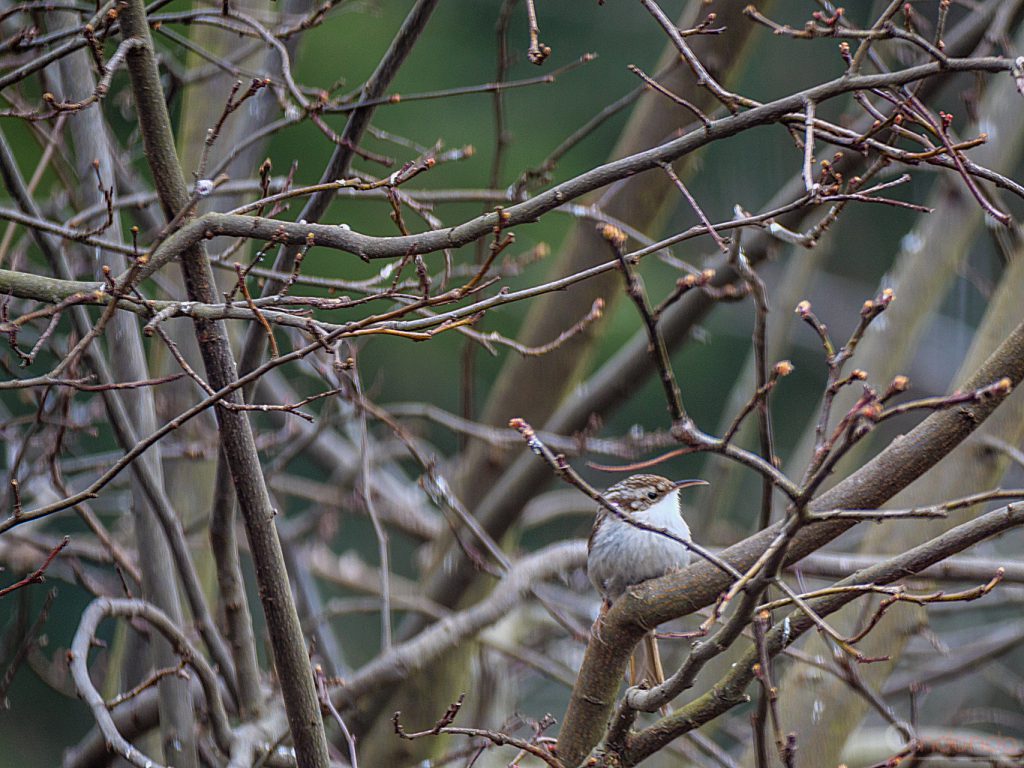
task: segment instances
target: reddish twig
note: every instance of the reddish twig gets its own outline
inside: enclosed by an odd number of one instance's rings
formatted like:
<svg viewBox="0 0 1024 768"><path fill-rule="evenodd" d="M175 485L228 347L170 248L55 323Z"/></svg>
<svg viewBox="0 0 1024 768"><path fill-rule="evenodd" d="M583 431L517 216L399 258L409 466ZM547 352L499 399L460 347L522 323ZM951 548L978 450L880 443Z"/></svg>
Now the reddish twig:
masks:
<svg viewBox="0 0 1024 768"><path fill-rule="evenodd" d="M21 580L5 588L0 589L0 598L4 597L9 594L17 590L32 584L44 583L44 574L46 570L60 553L70 542L70 536L64 536L60 543L53 548L39 568Z"/></svg>

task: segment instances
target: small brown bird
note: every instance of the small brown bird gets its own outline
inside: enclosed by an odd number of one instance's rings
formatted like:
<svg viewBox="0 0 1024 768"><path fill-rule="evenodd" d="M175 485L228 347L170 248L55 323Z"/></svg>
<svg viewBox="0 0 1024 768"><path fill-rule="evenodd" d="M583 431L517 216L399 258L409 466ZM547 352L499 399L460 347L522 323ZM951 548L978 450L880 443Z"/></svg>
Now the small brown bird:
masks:
<svg viewBox="0 0 1024 768"><path fill-rule="evenodd" d="M600 507L588 543L588 576L603 598L602 614L629 587L683 568L690 562L689 550L680 542L661 534L634 526ZM604 495L624 513L640 523L667 531L683 541L691 541L690 529L682 516L680 494L683 488L708 484L702 480L672 481L657 475L635 474L611 486ZM631 663L631 685L645 677L653 686L665 681L653 631L645 637L645 664Z"/></svg>

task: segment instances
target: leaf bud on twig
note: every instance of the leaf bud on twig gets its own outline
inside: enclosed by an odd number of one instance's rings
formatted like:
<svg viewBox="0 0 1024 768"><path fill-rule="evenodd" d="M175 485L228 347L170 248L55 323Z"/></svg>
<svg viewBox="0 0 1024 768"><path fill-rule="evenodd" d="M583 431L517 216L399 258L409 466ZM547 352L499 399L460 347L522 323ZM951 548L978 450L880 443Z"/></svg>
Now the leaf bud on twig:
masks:
<svg viewBox="0 0 1024 768"><path fill-rule="evenodd" d="M599 226L600 236L615 247L621 247L625 244L627 237L625 233L619 228L611 224L606 223Z"/></svg>

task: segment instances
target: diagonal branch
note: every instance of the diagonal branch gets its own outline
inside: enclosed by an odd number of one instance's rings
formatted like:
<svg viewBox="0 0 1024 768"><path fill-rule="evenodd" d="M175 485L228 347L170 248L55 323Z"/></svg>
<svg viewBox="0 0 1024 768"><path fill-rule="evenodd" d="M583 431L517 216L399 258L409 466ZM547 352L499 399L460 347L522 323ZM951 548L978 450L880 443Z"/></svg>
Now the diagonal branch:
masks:
<svg viewBox="0 0 1024 768"><path fill-rule="evenodd" d="M729 588L729 578L712 565L698 561L681 572L648 582L627 593L607 614L602 628L602 643L590 643L566 713L560 739L560 755L567 764L577 765L600 740L614 701L629 656L647 628L690 613L713 603L721 592ZM811 512L851 506L875 508L926 472L992 414L1006 396L999 396L987 401L971 403L956 409L935 413L908 434L893 441L879 456L808 505ZM964 386L976 388L1007 376L1016 387L1024 378L1024 322L1015 329ZM805 527L791 540L786 563L793 563L837 537L854 525L854 521L831 521ZM721 552L721 558L740 571L747 571L778 535L782 524L776 524Z"/></svg>
<svg viewBox="0 0 1024 768"><path fill-rule="evenodd" d="M275 522L275 513L265 484L251 426L245 413L220 408L217 414L223 451L230 469L251 550L285 706L299 764L322 768L329 764L326 737L306 647L291 590ZM158 71L154 48L142 0L131 0L124 9L121 18L122 36L139 38L145 43L132 49L128 57L131 83L147 158L167 219L186 208L190 197L174 147L174 138ZM210 384L215 390L232 384L238 379L235 363L223 322L195 319L195 331ZM214 297L213 277L205 251L197 240L181 255L181 266L189 299L209 303ZM229 396L231 402L240 402L237 392Z"/></svg>
<svg viewBox="0 0 1024 768"><path fill-rule="evenodd" d="M898 556L853 574L837 583L835 587L847 587L859 584L888 584L936 564L948 557L999 533L1024 524L1024 505L1012 504L992 511L953 529ZM697 699L633 738L620 765L631 766L642 760L682 733L697 727L745 700L744 690L754 677L760 650L755 646L745 654L718 683ZM801 610L796 610L766 634L764 650L769 657L776 656L808 630L817 626L815 618ZM809 608L818 618L833 613L856 598L859 593L854 590L837 592L809 602Z"/></svg>

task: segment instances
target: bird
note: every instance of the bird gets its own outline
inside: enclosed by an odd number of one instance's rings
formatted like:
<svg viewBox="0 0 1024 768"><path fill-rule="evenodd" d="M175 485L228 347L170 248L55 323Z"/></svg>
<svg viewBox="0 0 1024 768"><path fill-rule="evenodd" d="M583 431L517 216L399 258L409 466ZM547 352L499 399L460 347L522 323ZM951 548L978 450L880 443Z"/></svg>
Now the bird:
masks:
<svg viewBox="0 0 1024 768"><path fill-rule="evenodd" d="M599 508L588 542L588 577L602 597L602 608L595 627L599 627L604 614L615 600L630 587L684 568L690 561L690 551L683 542L691 541L690 529L682 516L680 491L685 488L707 484L705 480L696 479L673 481L661 476L649 474L634 474L608 488L603 497L625 515L643 525L668 532L674 539L654 531L635 526L603 507ZM631 660L631 684L635 685L645 677L651 686L665 682L653 630L644 637L644 659Z"/></svg>

